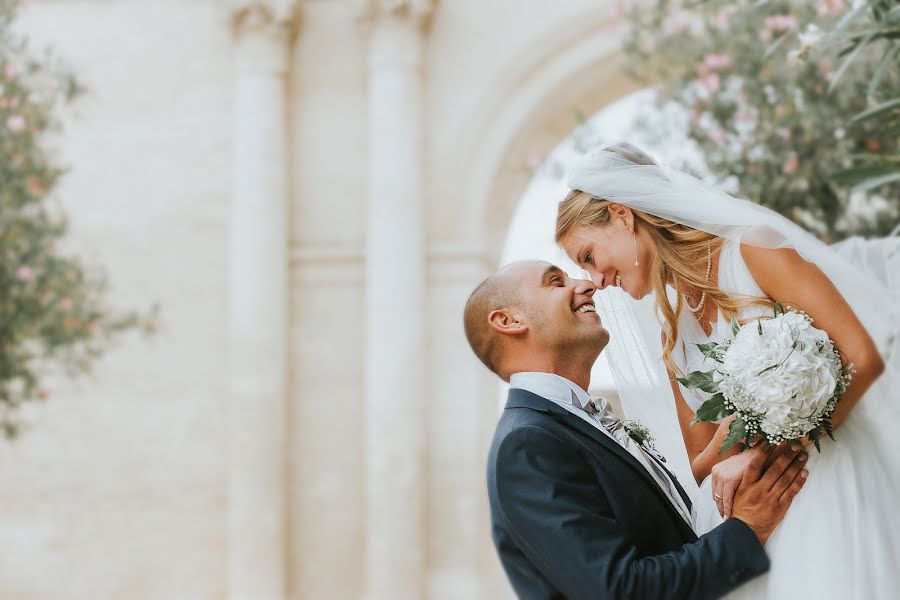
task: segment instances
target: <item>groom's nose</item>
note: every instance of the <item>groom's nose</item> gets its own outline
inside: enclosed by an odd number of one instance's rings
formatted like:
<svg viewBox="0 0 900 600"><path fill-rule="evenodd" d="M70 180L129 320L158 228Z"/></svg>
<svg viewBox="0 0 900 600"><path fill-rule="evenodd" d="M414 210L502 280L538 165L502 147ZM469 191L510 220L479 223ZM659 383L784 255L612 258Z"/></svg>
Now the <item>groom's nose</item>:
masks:
<svg viewBox="0 0 900 600"><path fill-rule="evenodd" d="M596 290L596 287L592 281L588 279L575 279L575 292L580 295L592 296Z"/></svg>

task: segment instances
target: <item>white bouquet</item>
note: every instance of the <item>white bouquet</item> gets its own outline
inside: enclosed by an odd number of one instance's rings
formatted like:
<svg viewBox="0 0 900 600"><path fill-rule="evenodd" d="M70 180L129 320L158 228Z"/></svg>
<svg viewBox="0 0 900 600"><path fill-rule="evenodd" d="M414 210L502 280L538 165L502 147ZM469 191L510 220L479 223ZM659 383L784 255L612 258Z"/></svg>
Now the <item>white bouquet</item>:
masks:
<svg viewBox="0 0 900 600"><path fill-rule="evenodd" d="M818 449L823 432L833 439L830 417L852 377L852 366L842 362L839 352L826 333L814 327L812 318L804 313L785 309L776 303L774 318L759 319L741 326L736 319L731 320L733 338L721 343L698 344L701 351L718 364L709 372L694 371L677 380L686 387L700 389L714 395L696 411L694 422L714 422L733 414L737 415L720 450L724 452L742 440L746 449L758 435L771 445L786 442L798 443L802 437L809 437Z"/></svg>

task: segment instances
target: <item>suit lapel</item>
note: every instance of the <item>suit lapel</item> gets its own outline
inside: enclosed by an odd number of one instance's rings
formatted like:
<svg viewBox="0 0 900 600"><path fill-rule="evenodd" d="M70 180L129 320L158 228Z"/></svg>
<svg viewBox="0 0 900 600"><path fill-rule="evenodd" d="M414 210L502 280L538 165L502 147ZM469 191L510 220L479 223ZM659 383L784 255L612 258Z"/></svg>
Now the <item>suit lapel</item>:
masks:
<svg viewBox="0 0 900 600"><path fill-rule="evenodd" d="M551 401L535 394L522 389L512 388L509 393L506 409L515 408L525 408L551 414L567 426L576 430L598 443L631 467L636 474L647 482L668 508L674 519L679 523L686 526L684 520L665 493L643 465L617 442L594 426ZM678 483L673 478L673 483L680 487Z"/></svg>

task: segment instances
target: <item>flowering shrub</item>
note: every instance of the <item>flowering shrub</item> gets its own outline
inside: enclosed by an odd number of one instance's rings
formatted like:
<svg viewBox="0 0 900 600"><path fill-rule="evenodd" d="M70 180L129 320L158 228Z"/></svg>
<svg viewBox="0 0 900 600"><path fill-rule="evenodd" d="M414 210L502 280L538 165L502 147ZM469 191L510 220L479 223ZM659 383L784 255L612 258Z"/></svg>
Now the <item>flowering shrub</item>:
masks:
<svg viewBox="0 0 900 600"><path fill-rule="evenodd" d="M651 3L630 3L624 12L626 25L625 47L631 75L644 83L658 85L660 103L674 102L690 113L689 136L698 144L712 172L723 180L733 177L739 194L774 209L830 241L854 234L885 234L900 221L900 177L885 177L900 167L899 119L884 112L867 119L858 116L900 95L900 63L895 40L900 19L897 0L858 0L852 7L842 0L720 1L689 3L678 0L658 0ZM894 29L869 36L876 17Z"/></svg>
<svg viewBox="0 0 900 600"><path fill-rule="evenodd" d="M53 111L62 103L71 101L81 91L76 80L49 66L49 59L37 60L31 55L24 40L10 30L17 6L13 1L0 3L0 426L6 435L15 435L20 423L20 408L25 402L45 400L49 393L41 383L52 370L61 368L70 375L87 372L113 335L138 326L149 332L153 326L152 315L115 312L102 302L106 285L101 273L87 269L78 258L62 253L56 244L67 232L66 220L51 199L54 188L63 173L46 149L45 134L57 126Z"/></svg>

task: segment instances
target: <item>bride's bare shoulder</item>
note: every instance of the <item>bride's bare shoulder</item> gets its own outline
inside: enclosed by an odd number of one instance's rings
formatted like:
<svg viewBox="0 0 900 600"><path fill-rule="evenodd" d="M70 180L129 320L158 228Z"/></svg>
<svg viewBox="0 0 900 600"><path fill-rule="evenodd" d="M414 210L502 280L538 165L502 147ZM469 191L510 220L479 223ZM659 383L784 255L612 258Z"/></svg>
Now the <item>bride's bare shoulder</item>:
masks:
<svg viewBox="0 0 900 600"><path fill-rule="evenodd" d="M810 285L818 286L831 284L815 264L805 260L797 251L791 248L767 248L740 243L741 255L748 269L762 291L772 298L788 300L792 298L794 291Z"/></svg>

